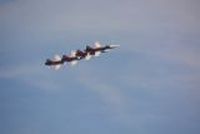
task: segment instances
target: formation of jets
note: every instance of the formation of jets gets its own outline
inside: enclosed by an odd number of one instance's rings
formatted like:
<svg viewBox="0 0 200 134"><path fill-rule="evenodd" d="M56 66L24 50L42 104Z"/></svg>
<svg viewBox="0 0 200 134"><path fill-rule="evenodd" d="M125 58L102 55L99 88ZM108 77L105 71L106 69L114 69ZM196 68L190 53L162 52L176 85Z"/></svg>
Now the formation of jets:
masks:
<svg viewBox="0 0 200 134"><path fill-rule="evenodd" d="M97 57L102 53L108 52L108 51L117 47L119 47L119 45L110 45L102 46L99 42L95 42L94 47L88 46L86 46L86 49L82 51L80 50L72 51L70 55L69 56L67 55L63 55L61 58L59 55L55 55L54 59L50 60L52 59L47 59L45 63L45 65L53 67L56 71L57 70L66 62L68 62L72 65L76 65L77 64L79 60L86 59L84 60L89 60L93 57Z"/></svg>

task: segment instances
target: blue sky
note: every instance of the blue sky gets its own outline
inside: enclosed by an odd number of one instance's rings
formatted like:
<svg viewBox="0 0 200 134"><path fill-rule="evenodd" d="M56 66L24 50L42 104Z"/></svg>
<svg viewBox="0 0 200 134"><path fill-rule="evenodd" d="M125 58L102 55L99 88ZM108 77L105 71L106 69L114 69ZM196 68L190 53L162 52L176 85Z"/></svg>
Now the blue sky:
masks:
<svg viewBox="0 0 200 134"><path fill-rule="evenodd" d="M101 0L72 0L0 0L0 42L1 46L0 53L0 82L1 86L0 93L0 133L3 134L64 134L68 133L75 134L83 133L90 134L108 134L112 133L121 134L175 134L179 133L186 134L200 134L200 89L200 63L199 59L200 43L200 17L199 0L193 0ZM121 44L120 48L89 61L81 61L76 67L65 66L58 71L52 70L44 66L45 59L52 57L56 54L69 54L71 50L82 49L87 45L92 45L95 41L99 41L103 44Z"/></svg>

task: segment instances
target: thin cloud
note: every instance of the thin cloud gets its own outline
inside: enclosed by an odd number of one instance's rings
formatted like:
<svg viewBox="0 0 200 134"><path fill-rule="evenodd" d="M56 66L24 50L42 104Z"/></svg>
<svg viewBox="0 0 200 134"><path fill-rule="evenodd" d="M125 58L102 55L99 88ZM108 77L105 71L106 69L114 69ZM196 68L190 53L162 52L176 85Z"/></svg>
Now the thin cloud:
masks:
<svg viewBox="0 0 200 134"><path fill-rule="evenodd" d="M118 121L122 121L126 120L126 117L123 115L126 115L128 113L127 102L127 96L125 96L121 90L112 83L108 82L107 79L101 79L101 76L99 77L100 74L96 74L94 79L93 75L91 75L91 71L88 71L91 69L82 68L84 69L80 72L78 72L78 74L76 77L76 79L81 85L82 86L91 91L96 93L99 97L102 102L105 103L105 104L110 112L115 117L113 118L120 120ZM106 71L105 72L106 74Z"/></svg>

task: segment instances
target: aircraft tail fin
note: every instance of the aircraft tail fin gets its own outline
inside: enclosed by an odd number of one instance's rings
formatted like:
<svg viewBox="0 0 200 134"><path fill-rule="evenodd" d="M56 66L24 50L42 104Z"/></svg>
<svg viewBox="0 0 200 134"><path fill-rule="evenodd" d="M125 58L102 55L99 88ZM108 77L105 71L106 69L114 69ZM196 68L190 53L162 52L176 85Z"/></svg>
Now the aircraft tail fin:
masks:
<svg viewBox="0 0 200 134"><path fill-rule="evenodd" d="M87 45L86 48L86 52L88 50L92 50L93 48Z"/></svg>

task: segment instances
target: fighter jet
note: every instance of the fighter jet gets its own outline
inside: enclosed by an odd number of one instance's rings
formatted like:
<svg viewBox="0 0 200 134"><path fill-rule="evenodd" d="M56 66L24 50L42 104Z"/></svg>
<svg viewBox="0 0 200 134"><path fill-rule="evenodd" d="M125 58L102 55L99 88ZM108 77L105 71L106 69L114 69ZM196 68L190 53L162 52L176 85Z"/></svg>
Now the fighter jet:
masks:
<svg viewBox="0 0 200 134"><path fill-rule="evenodd" d="M57 70L64 64L64 62L60 56L59 55L55 55L53 59L51 60L52 59L47 59L45 63L45 65L53 67L56 71Z"/></svg>
<svg viewBox="0 0 200 134"><path fill-rule="evenodd" d="M72 51L70 56L64 55L63 54L62 59L59 55L55 55L53 59L54 60L48 59L46 60L45 65L50 66L56 70L60 69L60 68L65 62L69 62L72 66L77 64L79 59L76 55L76 52Z"/></svg>
<svg viewBox="0 0 200 134"><path fill-rule="evenodd" d="M84 59L89 60L90 60L92 56L93 55L91 55L88 53L84 51L78 50L76 52L76 56L80 59L86 58Z"/></svg>
<svg viewBox="0 0 200 134"><path fill-rule="evenodd" d="M70 56L64 55L63 54L62 61L65 62L70 62L72 66L77 64L79 62L77 61L81 59L80 58L76 56L76 53L78 52L72 51Z"/></svg>
<svg viewBox="0 0 200 134"><path fill-rule="evenodd" d="M103 53L107 52L112 49L119 47L119 45L107 45L102 47L100 43L99 42L95 42L95 47L93 48L89 46L86 46L85 53L89 53L87 54L98 57L101 53Z"/></svg>
<svg viewBox="0 0 200 134"><path fill-rule="evenodd" d="M79 60L85 59L86 60L92 59L90 58L94 56L98 56L102 53L104 53L119 46L120 45L112 45L100 46L102 45L98 42L96 42L95 45L95 47L86 46L86 49L83 51L80 50L74 51L71 52L71 55L67 56L69 55L63 55L61 59L61 57L57 55L51 60L52 59L47 59L45 63L45 65L53 67L56 71L57 70L66 62L70 63L72 66L77 64Z"/></svg>

